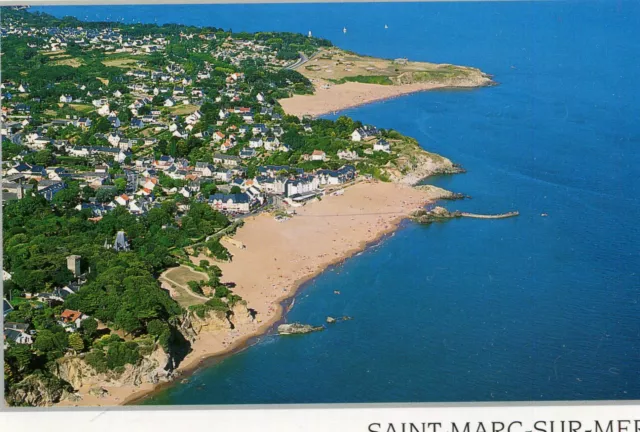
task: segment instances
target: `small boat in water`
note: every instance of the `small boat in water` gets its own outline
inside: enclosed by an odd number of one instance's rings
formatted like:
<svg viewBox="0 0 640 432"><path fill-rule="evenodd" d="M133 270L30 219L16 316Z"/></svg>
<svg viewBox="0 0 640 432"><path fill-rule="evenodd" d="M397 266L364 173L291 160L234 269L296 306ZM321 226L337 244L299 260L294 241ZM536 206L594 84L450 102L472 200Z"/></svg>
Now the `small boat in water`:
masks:
<svg viewBox="0 0 640 432"><path fill-rule="evenodd" d="M384 28L387 29L388 29L388 25L385 24Z"/></svg>
<svg viewBox="0 0 640 432"><path fill-rule="evenodd" d="M546 213L542 213L541 215L542 217L546 217L549 215Z"/></svg>
<svg viewBox="0 0 640 432"><path fill-rule="evenodd" d="M345 26L343 29L343 33L346 34L347 32L347 30Z"/></svg>

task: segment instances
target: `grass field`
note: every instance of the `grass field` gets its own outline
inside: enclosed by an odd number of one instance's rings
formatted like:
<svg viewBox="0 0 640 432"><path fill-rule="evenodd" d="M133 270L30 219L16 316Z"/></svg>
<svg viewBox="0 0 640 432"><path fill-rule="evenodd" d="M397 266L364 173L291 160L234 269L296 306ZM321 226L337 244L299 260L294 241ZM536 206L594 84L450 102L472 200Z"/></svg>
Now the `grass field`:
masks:
<svg viewBox="0 0 640 432"><path fill-rule="evenodd" d="M118 58L114 59L110 59L102 61L104 65L109 67L130 68L136 68L136 64L137 60L130 58Z"/></svg>
<svg viewBox="0 0 640 432"><path fill-rule="evenodd" d="M163 284L167 284L171 287L174 294L172 297L183 307L187 308L189 306L197 304L201 304L208 300L207 298L194 293L186 284L190 281L198 281L207 280L208 276L204 273L198 272L186 266L180 266L178 267L172 268L164 272L159 279Z"/></svg>
<svg viewBox="0 0 640 432"><path fill-rule="evenodd" d="M178 105L168 108L168 109L172 114L179 115L183 115L190 114L196 111L196 106L192 105L190 105L178 104Z"/></svg>
<svg viewBox="0 0 640 432"><path fill-rule="evenodd" d="M337 84L348 82L356 82L386 85L399 84L404 84L412 82L445 80L453 78L463 77L472 72L468 68L450 65L444 65L422 62L413 62L406 59L385 59L363 56L333 47L320 49L307 63L297 68L298 72L310 79L317 79L324 80Z"/></svg>
<svg viewBox="0 0 640 432"><path fill-rule="evenodd" d="M93 105L83 104L76 104L72 103L68 105L74 109L78 111L83 113L87 113L93 110L94 109Z"/></svg>
<svg viewBox="0 0 640 432"><path fill-rule="evenodd" d="M208 276L204 273L198 272L186 266L180 266L178 267L172 268L167 271L163 274L163 277L173 283L178 285L182 285L186 286L187 282L195 280L198 281L207 280Z"/></svg>

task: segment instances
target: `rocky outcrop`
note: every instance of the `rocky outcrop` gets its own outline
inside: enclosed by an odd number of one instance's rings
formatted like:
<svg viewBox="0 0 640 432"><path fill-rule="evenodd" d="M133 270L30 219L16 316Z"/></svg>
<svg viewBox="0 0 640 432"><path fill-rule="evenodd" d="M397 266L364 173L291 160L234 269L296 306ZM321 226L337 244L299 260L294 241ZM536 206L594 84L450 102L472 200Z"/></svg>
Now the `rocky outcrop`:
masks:
<svg viewBox="0 0 640 432"><path fill-rule="evenodd" d="M393 83L397 85L403 85L419 83L430 84L447 87L468 88L491 86L496 84L492 79L491 75L487 74L476 68L463 66L456 66L448 64L439 64L430 69L415 71L408 71L392 78Z"/></svg>
<svg viewBox="0 0 640 432"><path fill-rule="evenodd" d="M201 332L210 332L222 330L232 329L239 325L249 323L254 321L257 314L255 310L248 308L246 302L240 301L227 311L217 310L210 310L205 313L203 318L192 312L188 312L183 318L180 330L186 339L193 341Z"/></svg>
<svg viewBox="0 0 640 432"><path fill-rule="evenodd" d="M314 326L306 324L296 323L289 324L283 324L279 325L277 330L280 335L303 334L320 331L324 330L324 326Z"/></svg>
<svg viewBox="0 0 640 432"><path fill-rule="evenodd" d="M135 365L127 364L122 372L110 371L100 373L84 361L84 355L68 356L58 359L54 373L61 379L69 383L76 389L85 386L97 387L106 386L120 386L129 385L138 386L143 383L155 384L171 380L173 370L175 366L174 361L161 346L157 346L151 354L143 358Z"/></svg>
<svg viewBox="0 0 640 432"><path fill-rule="evenodd" d="M50 406L55 403L60 401L63 395L73 390L67 383L54 376L46 376L43 373L30 375L20 382L11 386L9 391L6 395L6 401L9 406Z"/></svg>
<svg viewBox="0 0 640 432"><path fill-rule="evenodd" d="M455 193L433 185L419 185L414 187L420 191L428 192L430 200L456 200L469 198L463 194Z"/></svg>
<svg viewBox="0 0 640 432"><path fill-rule="evenodd" d="M433 222L438 222L447 220L453 218L461 217L462 215L460 211L450 212L446 209L442 207L436 207L430 210L419 210L411 214L411 218L415 221L422 224L429 224Z"/></svg>
<svg viewBox="0 0 640 432"><path fill-rule="evenodd" d="M391 181L413 186L429 176L438 175L463 173L465 170L450 160L440 155L428 152L422 149L415 140L405 137L403 142L398 142L393 146L398 152L398 157L382 169Z"/></svg>

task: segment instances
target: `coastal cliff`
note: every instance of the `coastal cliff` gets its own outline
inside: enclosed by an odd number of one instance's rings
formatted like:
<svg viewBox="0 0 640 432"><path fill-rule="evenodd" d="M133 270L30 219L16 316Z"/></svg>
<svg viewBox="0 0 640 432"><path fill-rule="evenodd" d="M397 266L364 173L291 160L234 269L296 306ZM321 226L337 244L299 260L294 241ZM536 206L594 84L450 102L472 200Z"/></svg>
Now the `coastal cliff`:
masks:
<svg viewBox="0 0 640 432"><path fill-rule="evenodd" d="M84 356L69 356L59 359L55 373L59 378L69 383L75 389L88 386L94 387L107 386L139 385L143 383L156 384L160 382L170 381L175 363L175 359L160 346L156 346L152 353L148 356L144 357L135 365L129 364L119 371L98 372L84 360Z"/></svg>
<svg viewBox="0 0 640 432"><path fill-rule="evenodd" d="M415 139L401 135L396 132L391 132L389 140L396 155L396 157L389 161L382 169L383 173L390 181L407 185L414 186L427 177L440 174L453 174L465 172L461 167L455 164L449 159L438 154L429 152L421 148Z"/></svg>

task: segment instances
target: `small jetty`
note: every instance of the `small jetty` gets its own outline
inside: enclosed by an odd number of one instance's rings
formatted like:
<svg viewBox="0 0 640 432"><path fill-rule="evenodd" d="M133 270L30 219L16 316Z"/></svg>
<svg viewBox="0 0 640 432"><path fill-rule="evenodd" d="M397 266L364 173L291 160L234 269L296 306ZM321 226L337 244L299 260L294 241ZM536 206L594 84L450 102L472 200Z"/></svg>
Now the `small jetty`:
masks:
<svg viewBox="0 0 640 432"><path fill-rule="evenodd" d="M515 211L498 214L479 214L457 211L451 212L442 207L437 206L431 209L424 209L416 211L410 217L415 221L422 224L429 224L433 222L439 222L455 218L464 217L480 219L502 219L514 217L519 215L519 211Z"/></svg>
<svg viewBox="0 0 640 432"><path fill-rule="evenodd" d="M519 211L514 211L510 212L499 214L488 215L469 213L464 212L460 213L460 217L465 217L481 219L500 219L514 217L519 215Z"/></svg>

